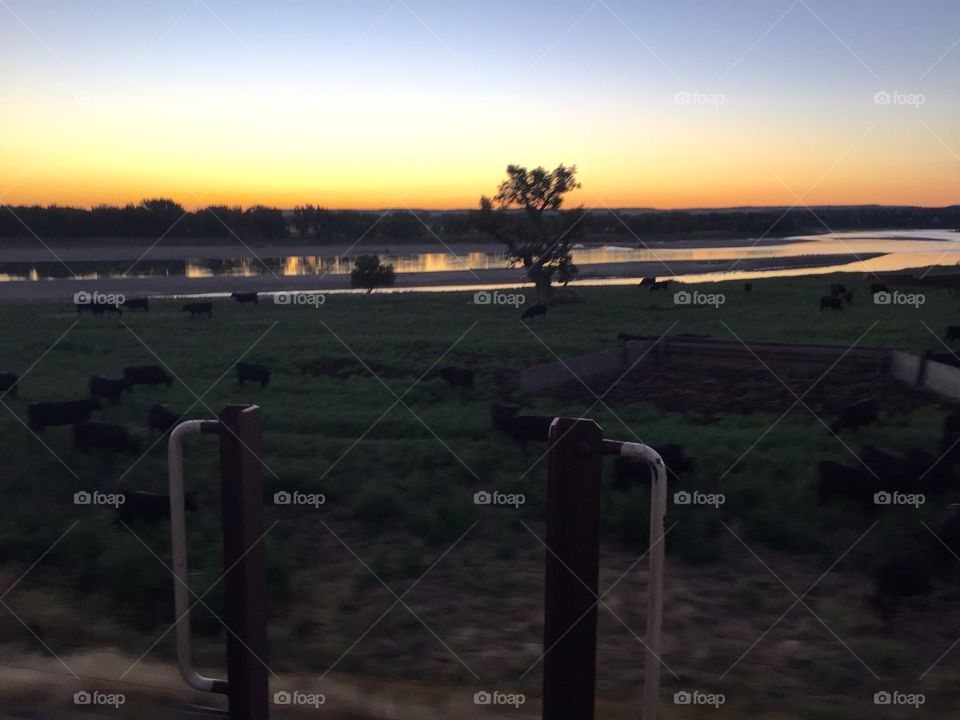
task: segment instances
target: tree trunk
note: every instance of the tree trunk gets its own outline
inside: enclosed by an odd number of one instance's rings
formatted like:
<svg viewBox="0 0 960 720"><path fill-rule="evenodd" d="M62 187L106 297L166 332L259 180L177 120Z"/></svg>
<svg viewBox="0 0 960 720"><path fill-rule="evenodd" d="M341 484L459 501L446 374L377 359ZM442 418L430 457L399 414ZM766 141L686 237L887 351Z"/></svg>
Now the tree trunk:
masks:
<svg viewBox="0 0 960 720"><path fill-rule="evenodd" d="M535 266L528 269L527 274L529 280L535 284L538 304L547 305L552 304L554 293L551 278L545 275L539 266Z"/></svg>

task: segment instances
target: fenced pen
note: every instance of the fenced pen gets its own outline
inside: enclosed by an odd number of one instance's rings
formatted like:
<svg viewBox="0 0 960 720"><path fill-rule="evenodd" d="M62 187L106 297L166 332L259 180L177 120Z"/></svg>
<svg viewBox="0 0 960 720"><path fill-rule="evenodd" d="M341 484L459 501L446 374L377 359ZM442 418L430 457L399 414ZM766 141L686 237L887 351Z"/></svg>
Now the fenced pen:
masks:
<svg viewBox="0 0 960 720"><path fill-rule="evenodd" d="M193 420L179 424L170 435L168 454L177 652L177 662L183 680L195 690L227 695L230 720L267 720L270 716L265 565L263 547L262 424L258 406L225 407L217 420ZM658 718L665 548L664 527L667 499L667 470L661 457L647 445L605 439L599 425L589 419L555 418L543 440L549 442L548 458L543 651L543 720L594 720L596 682L597 617L602 598L599 591L601 469L603 457L613 455L645 462L650 466L651 501L649 559L643 712L645 720ZM203 677L193 669L191 658L190 608L184 502L183 442L192 434L216 434L219 439L224 548L225 622L227 633L226 679Z"/></svg>

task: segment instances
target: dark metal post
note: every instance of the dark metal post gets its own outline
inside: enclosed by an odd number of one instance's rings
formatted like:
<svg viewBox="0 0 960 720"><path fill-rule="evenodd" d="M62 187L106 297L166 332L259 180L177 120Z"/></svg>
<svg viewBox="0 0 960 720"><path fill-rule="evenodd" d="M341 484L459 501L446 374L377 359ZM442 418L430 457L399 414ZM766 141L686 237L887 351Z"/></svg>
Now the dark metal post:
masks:
<svg viewBox="0 0 960 720"><path fill-rule="evenodd" d="M261 412L258 406L232 405L221 410L220 454L223 525L225 622L232 632L227 632L227 660L230 720L266 720L269 716L269 686L267 674L267 633L266 614L263 488L261 462L262 444Z"/></svg>
<svg viewBox="0 0 960 720"><path fill-rule="evenodd" d="M601 468L603 446L602 430L594 421L583 419L557 418L551 427L548 467L547 509L545 587L543 720L593 720L596 672L597 618Z"/></svg>

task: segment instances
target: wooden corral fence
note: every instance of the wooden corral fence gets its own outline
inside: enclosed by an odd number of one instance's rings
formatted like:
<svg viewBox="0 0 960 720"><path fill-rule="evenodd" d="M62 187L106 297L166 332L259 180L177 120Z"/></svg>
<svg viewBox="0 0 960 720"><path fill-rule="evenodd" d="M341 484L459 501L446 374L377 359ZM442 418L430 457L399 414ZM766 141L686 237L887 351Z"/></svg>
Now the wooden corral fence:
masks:
<svg viewBox="0 0 960 720"><path fill-rule="evenodd" d="M766 358L778 358L789 361L829 363L842 355L846 364L854 363L869 371L884 373L888 371L891 363L891 349L882 347L857 347L850 350L848 346L821 344L800 344L760 341L748 341L749 350L742 342L683 336L664 337L653 336L649 337L636 337L621 342L614 348L528 368L520 372L520 391L534 392L582 379L587 380L627 371L645 356L654 360L681 356L703 358L729 358L752 357L752 351Z"/></svg>

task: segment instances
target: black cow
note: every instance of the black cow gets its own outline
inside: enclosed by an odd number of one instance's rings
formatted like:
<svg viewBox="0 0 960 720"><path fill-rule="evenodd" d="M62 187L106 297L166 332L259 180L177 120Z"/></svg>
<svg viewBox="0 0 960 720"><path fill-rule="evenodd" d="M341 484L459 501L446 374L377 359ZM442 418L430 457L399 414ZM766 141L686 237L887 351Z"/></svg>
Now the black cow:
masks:
<svg viewBox="0 0 960 720"><path fill-rule="evenodd" d="M753 288L752 283L745 283L744 288L744 292L748 294L751 293Z"/></svg>
<svg viewBox="0 0 960 720"><path fill-rule="evenodd" d="M662 290L667 290L673 281L669 280L663 281L656 281L648 287L650 292Z"/></svg>
<svg viewBox="0 0 960 720"><path fill-rule="evenodd" d="M960 326L956 325L948 326L946 333L946 340L951 341L960 338Z"/></svg>
<svg viewBox="0 0 960 720"><path fill-rule="evenodd" d="M870 291L871 295L875 295L879 293L890 293L889 287L883 283L872 283Z"/></svg>
<svg viewBox="0 0 960 720"><path fill-rule="evenodd" d="M0 373L0 393L12 395L10 397L17 397L18 391L18 387L19 377L14 373Z"/></svg>
<svg viewBox="0 0 960 720"><path fill-rule="evenodd" d="M132 298L124 301L123 306L124 307L131 311L136 310L142 310L149 313L149 298Z"/></svg>
<svg viewBox="0 0 960 720"><path fill-rule="evenodd" d="M140 447L140 441L130 435L124 427L116 424L93 422L85 422L74 425L74 447L86 452L92 449L111 450L117 452L138 452Z"/></svg>
<svg viewBox="0 0 960 720"><path fill-rule="evenodd" d="M821 296L819 304L819 310L821 311L825 309L842 310L843 304L843 299L839 297L825 296Z"/></svg>
<svg viewBox="0 0 960 720"><path fill-rule="evenodd" d="M258 292L233 292L230 296L242 305L249 303L258 304Z"/></svg>
<svg viewBox="0 0 960 720"><path fill-rule="evenodd" d="M843 284L835 283L830 285L830 295L833 297L838 297L843 296L848 292Z"/></svg>
<svg viewBox="0 0 960 720"><path fill-rule="evenodd" d="M495 427L520 443L522 451L526 455L526 443L531 442L547 442L549 438L549 429L554 419L554 416L518 416L519 406L494 404L491 408L491 418Z"/></svg>
<svg viewBox="0 0 960 720"><path fill-rule="evenodd" d="M137 491L123 493L124 502L118 506L115 522L129 525L139 521L150 524L155 524L165 519L170 520L170 498L166 495ZM189 511L197 511L196 492L184 493L184 510Z"/></svg>
<svg viewBox="0 0 960 720"><path fill-rule="evenodd" d="M175 413L165 404L157 404L150 408L147 415L148 427L151 431L156 429L162 434L167 432L177 425L180 421L182 416Z"/></svg>
<svg viewBox="0 0 960 720"><path fill-rule="evenodd" d="M27 406L28 423L31 430L42 433L47 426L54 426L72 425L86 421L92 412L101 408L100 402L94 398L74 401L33 403Z"/></svg>
<svg viewBox="0 0 960 720"><path fill-rule="evenodd" d="M879 421L879 412L878 407L875 401L869 399L859 401L848 406L842 410L839 417L830 429L836 434L846 428L855 429Z"/></svg>
<svg viewBox="0 0 960 720"><path fill-rule="evenodd" d="M128 381L133 385L156 385L165 384L169 387L173 383L173 378L166 373L160 366L134 366L132 367L125 367L123 371L124 379Z"/></svg>
<svg viewBox="0 0 960 720"><path fill-rule="evenodd" d="M641 288L654 285L657 281L656 277L644 277L639 284L640 289Z"/></svg>
<svg viewBox="0 0 960 720"><path fill-rule="evenodd" d="M269 368L261 364L243 362L239 362L236 366L238 384L242 384L247 381L260 382L261 386L265 387L269 382L271 371Z"/></svg>
<svg viewBox="0 0 960 720"><path fill-rule="evenodd" d="M105 398L110 399L113 404L119 403L122 393L132 387L132 383L126 379L111 379L98 376L92 376L89 381L89 386L90 396L94 398Z"/></svg>
<svg viewBox="0 0 960 720"><path fill-rule="evenodd" d="M186 304L182 307L182 311L189 312L191 317L206 314L208 318L212 316L212 302L196 302Z"/></svg>
<svg viewBox="0 0 960 720"><path fill-rule="evenodd" d="M531 319L538 316L546 317L547 311L547 306L542 304L535 304L526 309L522 314L521 319Z"/></svg>
<svg viewBox="0 0 960 720"><path fill-rule="evenodd" d="M443 379L452 387L461 387L473 389L474 384L475 372L471 368L451 367L443 367L435 371L434 375Z"/></svg>

